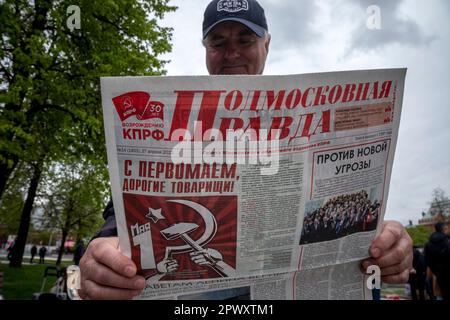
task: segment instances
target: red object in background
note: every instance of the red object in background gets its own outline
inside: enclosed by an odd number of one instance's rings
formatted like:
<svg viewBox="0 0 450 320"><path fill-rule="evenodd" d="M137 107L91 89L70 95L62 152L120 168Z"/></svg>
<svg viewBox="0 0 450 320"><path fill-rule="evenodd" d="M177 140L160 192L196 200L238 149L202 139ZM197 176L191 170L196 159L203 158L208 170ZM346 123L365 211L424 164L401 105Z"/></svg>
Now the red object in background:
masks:
<svg viewBox="0 0 450 320"><path fill-rule="evenodd" d="M67 248L71 248L75 245L75 241L71 240L67 240L66 242L65 240L64 247Z"/></svg>

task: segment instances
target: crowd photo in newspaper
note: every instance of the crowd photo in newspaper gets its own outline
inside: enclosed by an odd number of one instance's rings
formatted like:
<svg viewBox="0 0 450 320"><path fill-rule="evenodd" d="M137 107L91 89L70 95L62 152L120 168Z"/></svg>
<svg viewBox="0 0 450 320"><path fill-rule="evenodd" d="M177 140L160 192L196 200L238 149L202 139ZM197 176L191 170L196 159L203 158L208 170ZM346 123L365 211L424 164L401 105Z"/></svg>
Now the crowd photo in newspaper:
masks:
<svg viewBox="0 0 450 320"><path fill-rule="evenodd" d="M302 234L300 244L304 244L332 240L358 232L369 231L375 230L378 222L380 204L376 198L374 201L369 200L366 190L360 191L362 192L334 197L318 208L310 212L306 212L303 224Z"/></svg>

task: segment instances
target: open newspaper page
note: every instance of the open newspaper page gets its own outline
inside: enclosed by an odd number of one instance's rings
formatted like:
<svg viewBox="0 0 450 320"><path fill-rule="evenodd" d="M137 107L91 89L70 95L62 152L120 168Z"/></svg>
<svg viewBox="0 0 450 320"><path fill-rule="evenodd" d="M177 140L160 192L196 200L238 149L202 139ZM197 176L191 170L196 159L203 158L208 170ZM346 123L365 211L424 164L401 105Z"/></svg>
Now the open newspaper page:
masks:
<svg viewBox="0 0 450 320"><path fill-rule="evenodd" d="M121 250L134 261L148 283L139 298L146 299L364 299L371 298L365 287L365 279L359 268L359 261L368 257L368 248L382 222L385 210L400 118L406 69L385 69L281 76L112 77L101 79L104 116L111 184Z"/></svg>

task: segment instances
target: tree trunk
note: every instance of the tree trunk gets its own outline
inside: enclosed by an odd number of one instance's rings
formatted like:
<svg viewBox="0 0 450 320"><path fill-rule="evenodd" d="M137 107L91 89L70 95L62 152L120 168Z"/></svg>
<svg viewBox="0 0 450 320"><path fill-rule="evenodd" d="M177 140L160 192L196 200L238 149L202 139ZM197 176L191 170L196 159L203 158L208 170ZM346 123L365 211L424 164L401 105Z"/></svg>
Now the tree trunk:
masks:
<svg viewBox="0 0 450 320"><path fill-rule="evenodd" d="M69 229L63 228L62 233L62 237L60 247L58 251L58 255L56 263L56 264L58 267L61 263L62 257L64 253L66 238L67 240L68 230Z"/></svg>
<svg viewBox="0 0 450 320"><path fill-rule="evenodd" d="M78 229L77 228L76 243L77 245L82 239L81 230L82 228L81 217L78 217L77 221L77 225Z"/></svg>
<svg viewBox="0 0 450 320"><path fill-rule="evenodd" d="M66 209L65 209L67 213L65 218L66 218L64 225L62 228L62 238L60 248L58 252L58 256L57 260L56 265L60 265L64 251L65 248L64 245L72 225L71 217L73 208L73 203L71 197L70 199L69 197L68 202Z"/></svg>
<svg viewBox="0 0 450 320"><path fill-rule="evenodd" d="M17 159L13 158L14 159L6 158L5 163L0 163L0 198L1 200L3 195L6 190L6 186L9 179L16 166L18 163ZM12 161L12 165L8 166L7 160L8 162L8 160ZM1 155L4 156L3 152Z"/></svg>
<svg viewBox="0 0 450 320"><path fill-rule="evenodd" d="M31 179L26 200L22 211L20 224L17 236L12 253L11 260L9 266L12 267L21 267L23 258L24 251L28 235L33 205L42 172L40 167L40 163L33 167L33 175Z"/></svg>

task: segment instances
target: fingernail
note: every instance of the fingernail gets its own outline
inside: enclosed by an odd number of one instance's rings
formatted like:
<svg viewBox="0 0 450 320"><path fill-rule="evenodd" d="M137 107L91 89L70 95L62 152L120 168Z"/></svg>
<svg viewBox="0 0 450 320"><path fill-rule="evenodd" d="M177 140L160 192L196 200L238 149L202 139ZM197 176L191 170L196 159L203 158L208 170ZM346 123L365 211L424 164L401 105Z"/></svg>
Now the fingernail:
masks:
<svg viewBox="0 0 450 320"><path fill-rule="evenodd" d="M127 266L125 269L125 274L128 276L133 276L135 272L133 267L131 266Z"/></svg>
<svg viewBox="0 0 450 320"><path fill-rule="evenodd" d="M371 253L372 257L377 258L379 257L381 252L380 253L380 249L376 248L373 248L371 251Z"/></svg>
<svg viewBox="0 0 450 320"><path fill-rule="evenodd" d="M141 288L143 288L145 284L145 280L143 279L140 279L136 280L134 284L135 288L143 289Z"/></svg>
<svg viewBox="0 0 450 320"><path fill-rule="evenodd" d="M362 262L362 267L364 270L364 272L367 268L369 264L367 261L363 261L365 262Z"/></svg>

